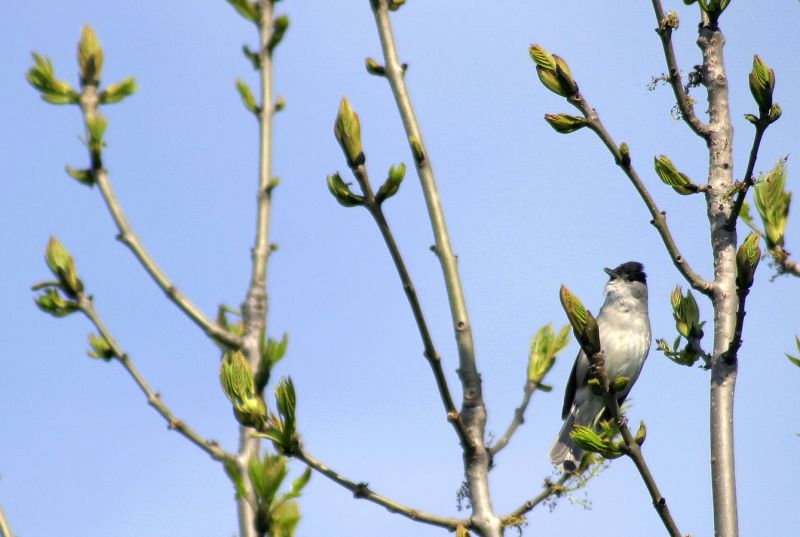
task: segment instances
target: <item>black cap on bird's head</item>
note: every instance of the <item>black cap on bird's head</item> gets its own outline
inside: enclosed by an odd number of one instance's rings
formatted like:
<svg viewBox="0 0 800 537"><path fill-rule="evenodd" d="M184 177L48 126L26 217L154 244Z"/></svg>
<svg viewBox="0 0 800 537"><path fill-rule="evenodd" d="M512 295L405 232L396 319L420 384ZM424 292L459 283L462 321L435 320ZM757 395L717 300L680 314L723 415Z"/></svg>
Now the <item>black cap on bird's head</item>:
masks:
<svg viewBox="0 0 800 537"><path fill-rule="evenodd" d="M611 280L619 278L629 282L637 281L646 285L646 275L643 270L644 268L641 263L633 261L624 263L613 269L605 268L604 271L610 276Z"/></svg>

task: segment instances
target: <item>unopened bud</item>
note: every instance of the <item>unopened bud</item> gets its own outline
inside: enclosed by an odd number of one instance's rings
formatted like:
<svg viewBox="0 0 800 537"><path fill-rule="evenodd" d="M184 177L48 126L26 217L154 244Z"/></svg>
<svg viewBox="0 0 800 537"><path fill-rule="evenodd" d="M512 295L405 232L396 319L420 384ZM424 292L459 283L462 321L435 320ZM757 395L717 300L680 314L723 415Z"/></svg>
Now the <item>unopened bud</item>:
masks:
<svg viewBox="0 0 800 537"><path fill-rule="evenodd" d="M682 195L689 195L697 192L697 186L684 174L679 172L669 158L663 155L654 158L655 170L662 182L672 187L678 193Z"/></svg>
<svg viewBox="0 0 800 537"><path fill-rule="evenodd" d="M45 259L47 264L51 271L58 279L61 285L62 290L70 297L74 298L83 291L83 285L76 272L73 259L58 239L51 235L46 251Z"/></svg>
<svg viewBox="0 0 800 537"><path fill-rule="evenodd" d="M362 196L354 194L338 173L336 173L327 177L327 183L330 192L341 205L348 207L363 205L364 199Z"/></svg>
<svg viewBox="0 0 800 537"><path fill-rule="evenodd" d="M749 76L749 83L752 95L759 106L759 110L763 116L769 114L772 104L772 97L775 84L775 75L773 70L757 55L755 55L751 72Z"/></svg>
<svg viewBox="0 0 800 537"><path fill-rule="evenodd" d="M336 138L343 150L349 167L354 168L365 162L365 158L362 148L360 126L360 121L357 114L352 109L350 104L346 98L342 98L335 124L334 132Z"/></svg>
<svg viewBox="0 0 800 537"><path fill-rule="evenodd" d="M98 85L101 74L103 65L103 52L94 30L90 26L84 25L81 32L81 36L78 49L78 60L80 71L81 83Z"/></svg>
<svg viewBox="0 0 800 537"><path fill-rule="evenodd" d="M377 61L370 57L367 57L365 61L365 66L368 73L377 76L385 76L385 70L384 66L380 65Z"/></svg>
<svg viewBox="0 0 800 537"><path fill-rule="evenodd" d="M751 232L742 243L737 252L736 261L737 259L737 285L739 289L749 289L752 285L755 271L761 258L761 251L759 245L760 237L757 232Z"/></svg>
<svg viewBox="0 0 800 537"><path fill-rule="evenodd" d="M387 179L379 189L376 195L376 201L380 203L396 194L404 177L406 169L405 165L402 163L396 167L391 165Z"/></svg>
<svg viewBox="0 0 800 537"><path fill-rule="evenodd" d="M546 114L545 119L553 129L562 134L566 134L574 132L588 125L588 121L585 117L580 117L564 114Z"/></svg>

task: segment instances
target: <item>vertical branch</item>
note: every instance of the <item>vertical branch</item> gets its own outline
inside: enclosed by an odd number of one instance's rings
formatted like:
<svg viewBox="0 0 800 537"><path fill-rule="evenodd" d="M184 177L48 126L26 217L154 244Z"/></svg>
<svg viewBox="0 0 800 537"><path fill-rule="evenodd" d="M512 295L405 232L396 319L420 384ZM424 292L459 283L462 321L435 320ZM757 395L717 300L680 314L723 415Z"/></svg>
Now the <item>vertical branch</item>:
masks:
<svg viewBox="0 0 800 537"><path fill-rule="evenodd" d="M708 89L708 99L710 120L708 145L709 149L709 188L706 193L713 251L715 284L712 298L714 309L714 341L710 401L712 491L714 508L715 534L719 537L738 537L738 524L734 455L733 420L733 408L737 366L736 357L726 353L735 336L737 312L739 308L736 286L736 227L729 225L734 202L728 194L733 186L732 164L732 128L730 118L728 86L723 59L724 36L716 25L708 23L701 27L698 43L703 55L703 80Z"/></svg>
<svg viewBox="0 0 800 537"><path fill-rule="evenodd" d="M273 32L273 0L260 0L259 46L261 105L257 115L259 123L259 171L256 233L254 246L252 250L252 269L250 282L245 301L242 306L244 325L243 343L241 349L254 371L258 369L260 357L260 336L266 328L267 302L266 282L267 264L270 251L269 240L269 221L271 205L270 197L272 120L275 111L272 94L272 52L268 46ZM257 455L260 444L259 439L252 436L250 427L240 426L239 463L249 497L240 497L237 501L240 531L240 537L255 537L252 488L246 468L247 462L252 455Z"/></svg>
<svg viewBox="0 0 800 537"><path fill-rule="evenodd" d="M469 443L463 446L465 471L473 513L474 528L485 537L502 536L501 521L492 507L488 483L489 456L485 444L486 411L482 395L481 379L476 365L472 333L457 265L457 261L452 249L433 172L404 79L404 69L399 60L388 12L388 0L370 0L381 43L385 65L385 75L391 87L414 158L424 195L435 241L435 250L441 265L446 286L459 355L459 374L463 389L463 401L460 417L467 433Z"/></svg>

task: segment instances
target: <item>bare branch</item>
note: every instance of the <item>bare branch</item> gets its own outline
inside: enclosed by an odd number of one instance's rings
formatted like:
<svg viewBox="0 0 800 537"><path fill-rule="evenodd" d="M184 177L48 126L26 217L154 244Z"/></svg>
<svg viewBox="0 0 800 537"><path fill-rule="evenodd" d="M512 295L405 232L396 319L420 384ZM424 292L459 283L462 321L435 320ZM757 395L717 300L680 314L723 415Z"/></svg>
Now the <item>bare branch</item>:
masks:
<svg viewBox="0 0 800 537"><path fill-rule="evenodd" d="M452 424L458 435L462 445L469 445L469 439L454 402L442 366L441 357L435 347L414 285L396 241L383 212L382 206L376 199L364 164L357 164L352 170L363 192L365 208L370 212L378 227L389 251L399 276L423 343L424 354L433 372L446 413L448 421Z"/></svg>
<svg viewBox="0 0 800 537"><path fill-rule="evenodd" d="M524 423L524 416L531 398L538 386L536 383L527 380L524 389L523 399L519 407L515 409L514 416L506 431L494 445L489 448L489 452L492 457L496 456L501 450L505 448L518 427Z"/></svg>
<svg viewBox="0 0 800 537"><path fill-rule="evenodd" d="M588 127L596 133L612 154L616 163L627 176L639 194L653 218L651 222L658 232L675 266L692 288L707 296L711 296L713 284L699 276L692 268L680 252L672 236L666 221L666 213L660 210L640 178L629 157L624 159L618 146L606 130L596 111L592 108L579 92L567 99L571 104L580 110L589 121Z"/></svg>
<svg viewBox="0 0 800 537"><path fill-rule="evenodd" d="M670 84L673 90L682 117L689 127L700 137L707 140L709 135L709 127L696 117L691 99L682 84L681 77L671 39L672 32L675 28L668 23L660 0L652 0L653 7L658 24L657 32L661 40L668 69Z"/></svg>
<svg viewBox="0 0 800 537"><path fill-rule="evenodd" d="M341 486L352 492L356 499L365 499L383 507L392 513L396 513L415 521L424 523L454 531L458 526L471 527L473 523L468 519L457 519L430 514L407 506L372 491L366 482L355 482L329 468L300 447L293 456L314 470Z"/></svg>
<svg viewBox="0 0 800 537"><path fill-rule="evenodd" d="M472 332L457 266L457 261L452 249L436 184L430 161L404 80L405 69L399 60L388 11L388 0L370 0L383 51L385 76L391 87L405 130L414 159L426 202L435 240L435 250L442 268L448 295L452 319L459 355L459 373L463 389L463 401L460 416L468 435L468 444L463 446L465 471L477 531L485 537L502 537L502 524L491 504L488 481L489 455L485 445L486 411L482 394L481 380L476 364Z"/></svg>
<svg viewBox="0 0 800 537"><path fill-rule="evenodd" d="M159 394L152 389L135 366L132 360L119 345L105 325L95 308L91 299L82 294L78 298L78 304L81 312L88 318L108 344L113 352L114 357L125 369L146 397L148 404L156 410L166 421L170 430L174 430L186 438L206 453L213 459L217 461L235 460L234 455L228 453L219 446L218 442L206 439L196 432L182 420L176 417L162 400Z"/></svg>
<svg viewBox="0 0 800 537"><path fill-rule="evenodd" d="M141 243L129 224L111 187L107 170L103 168L101 149L90 147L91 173L94 180L99 187L105 203L118 229L118 239L129 248L146 271L171 301L175 304L211 338L230 347L238 347L241 343L240 338L220 328L189 300L162 271ZM95 83L88 83L83 86L80 101L87 133L89 129L89 123L97 119L99 99Z"/></svg>

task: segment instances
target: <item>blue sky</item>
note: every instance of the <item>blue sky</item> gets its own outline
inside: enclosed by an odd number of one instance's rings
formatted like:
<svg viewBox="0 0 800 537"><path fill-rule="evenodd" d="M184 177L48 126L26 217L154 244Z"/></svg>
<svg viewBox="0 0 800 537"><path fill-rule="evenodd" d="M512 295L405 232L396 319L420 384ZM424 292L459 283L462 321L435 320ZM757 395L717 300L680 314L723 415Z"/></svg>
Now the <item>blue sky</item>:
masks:
<svg viewBox="0 0 800 537"><path fill-rule="evenodd" d="M104 82L136 75L141 91L120 105L109 106L106 160L113 184L135 230L170 277L207 313L241 302L247 283L254 217L258 130L234 90L234 79L257 80L239 48L256 34L224 1L82 2L8 3L1 18L3 105L0 109L0 242L4 253L1 340L6 343L0 385L0 502L19 535L216 537L237 531L232 489L220 467L165 426L120 367L86 357L88 322L83 318L52 319L35 309L29 286L48 277L42 254L49 235L56 233L75 257L78 270L113 333L174 411L202 433L235 450L236 427L217 380L218 351L158 290L120 243L98 193L68 178L62 168L87 164L77 109L45 105L23 79L33 50L50 55L60 76L76 84L75 47L82 23L94 26L105 49ZM644 262L649 276L653 336L675 338L668 296L679 280L636 193L591 132L558 135L541 119L545 113L572 112L563 100L541 87L526 51L537 42L566 59L584 94L618 142L625 141L687 258L704 277L712 273L703 199L677 196L651 173L652 155L667 154L681 170L702 183L707 157L703 143L669 115L673 97L666 87L647 92L646 84L665 70L650 3L628 1L459 3L411 1L393 16L402 60L410 64L407 78L437 177L469 305L492 432L502 434L522 396L529 338L543 323L565 324L556 293L565 283L595 312L602 302L603 267L634 259ZM445 419L405 298L381 238L365 211L341 208L328 194L324 176L347 168L331 131L340 97L347 96L360 116L368 167L377 182L393 163L412 162L387 83L364 72L363 59L381 50L367 1L314 2L286 0L277 6L293 23L276 56L275 89L288 103L275 122L274 173L283 179L275 194L273 240L281 246L270 263L270 334L290 333L289 353L275 375L292 375L298 390L299 425L306 448L339 472L420 509L453 516L462 474L459 447ZM800 373L783 356L800 330L800 281L786 277L769 282L770 269L763 263L749 300L736 403L737 464L742 534L786 534L798 524L793 502L798 480ZM644 453L683 533L712 535L708 433L708 372L678 367L653 350L632 395L631 420L649 425ZM800 4L787 0L762 3L734 1L722 20L735 132L735 171L742 174L753 131L742 115L756 110L746 83L753 54L758 53L775 69L783 116L766 134L757 169L764 170L789 153L789 186L794 185L800 76L795 46ZM585 491L592 510L562 500L553 513L543 507L531 513L525 535L548 534L654 535L664 530L630 461L619 459ZM526 421L490 476L495 508L504 514L539 492L542 479L552 471L545 455L560 425L562 391L577 347L573 342L550 373L555 392L535 395ZM416 283L452 386L456 386L456 357L442 281L416 175L412 171L386 211ZM298 535L442 535L441 530L419 526L353 497L316 475L300 505L304 515ZM695 9L670 0L684 21L674 39L683 69L698 63ZM788 227L788 250L800 246L798 218ZM706 319L711 306L700 300Z"/></svg>

